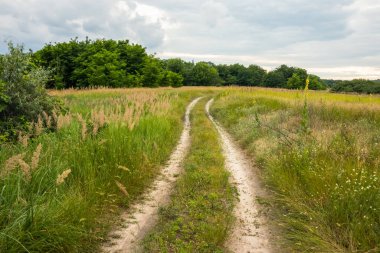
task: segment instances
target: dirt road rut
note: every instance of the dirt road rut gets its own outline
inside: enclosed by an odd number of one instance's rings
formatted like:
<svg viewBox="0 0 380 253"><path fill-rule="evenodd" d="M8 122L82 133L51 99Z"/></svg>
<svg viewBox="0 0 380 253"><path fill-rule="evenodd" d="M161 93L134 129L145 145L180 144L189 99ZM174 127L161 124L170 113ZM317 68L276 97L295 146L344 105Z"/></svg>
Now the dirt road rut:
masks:
<svg viewBox="0 0 380 253"><path fill-rule="evenodd" d="M261 211L262 209L257 202L257 197L264 194L257 178L254 174L252 164L242 151L234 142L231 137L215 119L209 114L209 109L214 99L210 99L206 105L206 112L209 118L214 124L220 136L224 155L226 168L230 171L233 183L236 185L239 197L239 200L236 205L234 213L237 220L229 237L226 243L226 248L233 252L241 253L252 252L256 253L271 252L269 241L269 236L266 219Z"/></svg>
<svg viewBox="0 0 380 253"><path fill-rule="evenodd" d="M190 130L191 126L190 121L190 113L192 109L201 98L198 98L194 100L187 106L185 115L184 126L180 139L166 166L153 184L153 186L142 198L144 200L134 205L127 211L123 215L124 224L123 228L113 232L110 236L110 238L114 238L102 248L104 252L134 252L139 251L139 244L146 234L156 223L158 218L158 213L159 207L168 203L171 192L177 177L181 170L181 164L186 155L190 145Z"/></svg>

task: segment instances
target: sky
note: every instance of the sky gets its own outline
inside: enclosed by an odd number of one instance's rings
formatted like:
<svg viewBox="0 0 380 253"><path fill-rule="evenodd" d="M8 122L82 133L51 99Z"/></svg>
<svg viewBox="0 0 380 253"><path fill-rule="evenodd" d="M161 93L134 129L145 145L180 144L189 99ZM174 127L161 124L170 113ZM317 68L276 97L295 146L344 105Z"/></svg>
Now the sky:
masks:
<svg viewBox="0 0 380 253"><path fill-rule="evenodd" d="M141 0L137 1L123 0L63 0L59 1L43 0L0 0L0 54L7 51L6 40L24 44L25 48L36 51L49 42L64 42L76 37L83 39L87 36L92 39L100 38L129 40L147 47L148 53L156 53L159 58L179 57L186 60L203 61L230 64L238 62L245 65L256 64L270 70L282 64L301 67L324 78L345 79L361 78L380 79L380 0L226 0L222 1L212 0Z"/></svg>

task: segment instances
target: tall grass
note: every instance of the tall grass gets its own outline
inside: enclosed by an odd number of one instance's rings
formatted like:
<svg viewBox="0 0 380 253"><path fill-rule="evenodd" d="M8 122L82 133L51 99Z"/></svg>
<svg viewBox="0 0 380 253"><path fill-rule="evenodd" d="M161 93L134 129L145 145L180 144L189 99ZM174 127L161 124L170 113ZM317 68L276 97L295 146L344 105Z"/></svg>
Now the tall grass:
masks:
<svg viewBox="0 0 380 253"><path fill-rule="evenodd" d="M137 90L65 91L57 94L64 102L66 113L47 117L42 115L40 121L34 124L35 136L32 140L20 133L20 144L3 144L0 151L0 233L0 252L94 252L112 225L122 207L126 207L147 187L169 156L178 139L182 126L182 117L186 104L192 97L191 93L180 94L176 91L154 91L143 89Z"/></svg>
<svg viewBox="0 0 380 253"><path fill-rule="evenodd" d="M275 204L274 220L284 233L285 237L284 250L308 252L378 252L380 248L380 138L380 120L379 97L330 94L319 92L311 92L308 97L308 104L305 111L302 93L288 91L283 93L275 90L265 89L240 90L234 89L228 91L216 101L212 112L258 161L264 173L266 182L274 191L274 197L269 201ZM305 126L310 131L305 136Z"/></svg>

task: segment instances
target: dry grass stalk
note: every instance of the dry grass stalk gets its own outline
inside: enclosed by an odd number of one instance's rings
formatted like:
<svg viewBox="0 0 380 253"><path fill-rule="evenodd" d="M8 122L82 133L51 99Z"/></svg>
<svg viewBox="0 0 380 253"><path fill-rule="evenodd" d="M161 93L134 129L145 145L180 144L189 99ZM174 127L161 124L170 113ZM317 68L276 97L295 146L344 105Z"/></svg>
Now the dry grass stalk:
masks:
<svg viewBox="0 0 380 253"><path fill-rule="evenodd" d="M38 136L42 133L43 129L43 122L41 116L38 116L38 119L37 123L34 124L34 133L37 137Z"/></svg>
<svg viewBox="0 0 380 253"><path fill-rule="evenodd" d="M105 125L106 119L105 115L104 110L101 110L98 115L98 122L101 128L102 127Z"/></svg>
<svg viewBox="0 0 380 253"><path fill-rule="evenodd" d="M36 169L38 166L41 152L42 148L42 144L39 144L33 154L31 162L31 169L32 171Z"/></svg>
<svg viewBox="0 0 380 253"><path fill-rule="evenodd" d="M106 119L105 114L103 109L98 111L92 110L91 114L91 118L93 122L97 122L99 126L99 128L103 127L106 121Z"/></svg>
<svg viewBox="0 0 380 253"><path fill-rule="evenodd" d="M20 166L21 170L22 170L27 181L30 181L31 179L31 169L30 167L24 160L20 159L19 158L18 163Z"/></svg>
<svg viewBox="0 0 380 253"><path fill-rule="evenodd" d="M59 115L57 118L56 125L57 130L61 129L64 125L64 117L63 115Z"/></svg>
<svg viewBox="0 0 380 253"><path fill-rule="evenodd" d="M102 145L108 141L105 139L101 139L103 140L100 140L98 144L101 145Z"/></svg>
<svg viewBox="0 0 380 253"><path fill-rule="evenodd" d="M58 119L58 115L57 115L56 111L53 111L52 113L52 117L55 124L57 124Z"/></svg>
<svg viewBox="0 0 380 253"><path fill-rule="evenodd" d="M52 124L52 120L50 119L53 119L49 116L48 115L46 122L46 126L47 128L51 128Z"/></svg>
<svg viewBox="0 0 380 253"><path fill-rule="evenodd" d="M56 183L58 186L62 184L69 175L71 173L71 169L68 169L64 171L63 170L62 174L58 175L56 182Z"/></svg>
<svg viewBox="0 0 380 253"><path fill-rule="evenodd" d="M82 124L81 135L83 140L85 140L87 133L87 126L85 121L84 121L80 124Z"/></svg>
<svg viewBox="0 0 380 253"><path fill-rule="evenodd" d="M49 128L51 127L51 118L44 110L42 113L45 123L45 125L48 129Z"/></svg>
<svg viewBox="0 0 380 253"><path fill-rule="evenodd" d="M133 113L133 110L127 105L126 104L123 116L124 121L128 122L132 117Z"/></svg>
<svg viewBox="0 0 380 253"><path fill-rule="evenodd" d="M18 139L19 143L21 143L24 148L25 146L25 149L28 145L29 135L25 134L24 134L21 132L19 132Z"/></svg>
<svg viewBox="0 0 380 253"><path fill-rule="evenodd" d="M4 165L4 169L2 173L2 176L6 175L11 171L15 169L19 164L19 160L23 159L25 155L25 153L23 153L21 154L15 155L6 160Z"/></svg>
<svg viewBox="0 0 380 253"><path fill-rule="evenodd" d="M93 135L96 135L99 129L98 123L96 122L94 122L93 131Z"/></svg>
<svg viewBox="0 0 380 253"><path fill-rule="evenodd" d="M120 165L116 166L120 169L121 169L127 172L131 172L130 171L127 167Z"/></svg>
<svg viewBox="0 0 380 253"><path fill-rule="evenodd" d="M82 140L86 140L85 139L87 135L87 125L81 114L78 113L77 116L78 120L81 124L81 132Z"/></svg>
<svg viewBox="0 0 380 253"><path fill-rule="evenodd" d="M119 182L120 181L115 180L115 182L117 186L124 195L128 197L129 195L129 194L126 189L124 185Z"/></svg>
<svg viewBox="0 0 380 253"><path fill-rule="evenodd" d="M68 114L64 115L60 115L57 117L56 126L57 130L61 129L62 128L71 124L72 118L71 114Z"/></svg>

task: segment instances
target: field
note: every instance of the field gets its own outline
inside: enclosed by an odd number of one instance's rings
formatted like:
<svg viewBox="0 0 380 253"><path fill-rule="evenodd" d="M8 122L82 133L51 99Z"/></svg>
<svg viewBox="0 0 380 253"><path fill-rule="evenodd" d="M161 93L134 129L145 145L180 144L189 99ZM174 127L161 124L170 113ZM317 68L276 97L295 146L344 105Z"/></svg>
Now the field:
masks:
<svg viewBox="0 0 380 253"><path fill-rule="evenodd" d="M255 196L255 201L269 221L263 225L271 232L268 238L271 249L280 248L285 252L378 252L380 248L380 96L336 94L320 91L292 91L279 89L226 87L222 88L185 87L150 89L142 88L50 91L51 95L61 100L65 109L61 114L42 115L32 130L36 137L20 136L17 144L2 144L0 152L0 252L97 252L110 240L110 232L126 225L121 217L134 204L145 200L145 193L150 190L168 161L181 135L186 106L197 97L202 97L190 114L191 127L190 134L191 143L181 164L183 169L175 178L166 205L158 207L157 222L142 236L141 243L145 252L227 252L232 232L239 219L233 211L238 205L239 185L231 181L231 172L226 165L226 154L222 149L219 134L205 113L205 103L214 97L211 114L239 145L243 153L253 162L252 168L266 194Z"/></svg>

